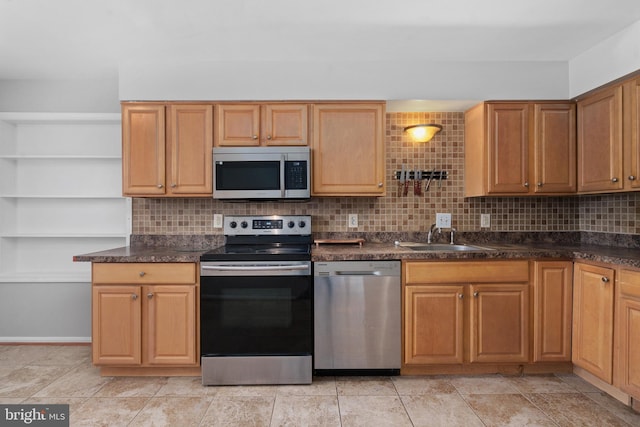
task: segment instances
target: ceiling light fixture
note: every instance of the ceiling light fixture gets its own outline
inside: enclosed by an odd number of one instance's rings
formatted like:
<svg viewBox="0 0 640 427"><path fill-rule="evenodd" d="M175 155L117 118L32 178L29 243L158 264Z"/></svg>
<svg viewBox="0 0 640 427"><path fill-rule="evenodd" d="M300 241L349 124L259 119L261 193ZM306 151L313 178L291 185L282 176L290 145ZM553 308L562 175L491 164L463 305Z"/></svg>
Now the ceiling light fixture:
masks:
<svg viewBox="0 0 640 427"><path fill-rule="evenodd" d="M436 124L418 124L416 125L408 126L404 128L404 131L408 133L414 141L419 142L429 142L433 137L436 134L442 130L442 125Z"/></svg>

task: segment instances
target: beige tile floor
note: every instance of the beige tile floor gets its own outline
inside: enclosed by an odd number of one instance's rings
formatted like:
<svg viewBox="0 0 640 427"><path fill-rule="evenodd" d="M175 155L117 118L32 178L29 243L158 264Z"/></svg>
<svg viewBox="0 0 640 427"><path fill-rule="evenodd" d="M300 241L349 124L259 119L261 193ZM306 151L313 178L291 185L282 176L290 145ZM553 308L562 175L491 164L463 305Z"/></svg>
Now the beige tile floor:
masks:
<svg viewBox="0 0 640 427"><path fill-rule="evenodd" d="M472 376L389 377L316 377L310 386L251 386L202 387L199 378L182 377L120 378L102 377L90 362L90 348L86 346L0 346L0 403L70 403L70 422L72 426L343 426L526 426L640 426L640 415L572 374L514 377L505 377L498 375Z"/></svg>

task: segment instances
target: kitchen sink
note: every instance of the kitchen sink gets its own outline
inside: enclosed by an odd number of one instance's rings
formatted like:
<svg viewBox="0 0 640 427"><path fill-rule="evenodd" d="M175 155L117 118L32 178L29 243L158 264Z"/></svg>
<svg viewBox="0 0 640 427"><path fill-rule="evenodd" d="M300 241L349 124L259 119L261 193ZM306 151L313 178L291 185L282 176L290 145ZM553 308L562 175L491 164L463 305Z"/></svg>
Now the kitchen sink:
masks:
<svg viewBox="0 0 640 427"><path fill-rule="evenodd" d="M434 243L430 244L410 242L401 242L397 245L400 246L407 247L415 251L444 252L473 251L492 251L496 249L481 246L462 244L454 244Z"/></svg>

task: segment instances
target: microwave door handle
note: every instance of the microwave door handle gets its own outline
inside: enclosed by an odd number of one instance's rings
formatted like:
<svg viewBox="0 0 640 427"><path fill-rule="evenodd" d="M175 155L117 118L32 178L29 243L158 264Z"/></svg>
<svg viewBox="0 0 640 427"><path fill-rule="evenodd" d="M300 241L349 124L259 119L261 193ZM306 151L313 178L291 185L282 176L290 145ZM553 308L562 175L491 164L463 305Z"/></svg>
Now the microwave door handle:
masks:
<svg viewBox="0 0 640 427"><path fill-rule="evenodd" d="M281 198L285 198L286 189L285 188L285 174L286 158L286 154L282 154L281 156L280 163L280 172L281 192Z"/></svg>

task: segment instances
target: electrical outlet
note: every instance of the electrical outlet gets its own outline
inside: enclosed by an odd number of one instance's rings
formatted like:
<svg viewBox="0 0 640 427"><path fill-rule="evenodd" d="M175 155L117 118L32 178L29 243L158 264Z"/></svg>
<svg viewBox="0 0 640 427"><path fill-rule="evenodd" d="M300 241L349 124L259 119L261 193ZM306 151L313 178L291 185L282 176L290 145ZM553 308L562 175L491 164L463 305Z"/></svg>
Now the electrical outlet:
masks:
<svg viewBox="0 0 640 427"><path fill-rule="evenodd" d="M436 213L436 227L439 228L451 228L451 214L449 213Z"/></svg>
<svg viewBox="0 0 640 427"><path fill-rule="evenodd" d="M490 224L491 222L490 218L490 214L481 214L480 225L481 228L490 228Z"/></svg>
<svg viewBox="0 0 640 427"><path fill-rule="evenodd" d="M213 227L216 228L222 228L223 226L223 215L221 214L214 214L213 221Z"/></svg>
<svg viewBox="0 0 640 427"><path fill-rule="evenodd" d="M349 214L348 217L348 227L350 228L354 228L358 227L358 215L356 214Z"/></svg>

